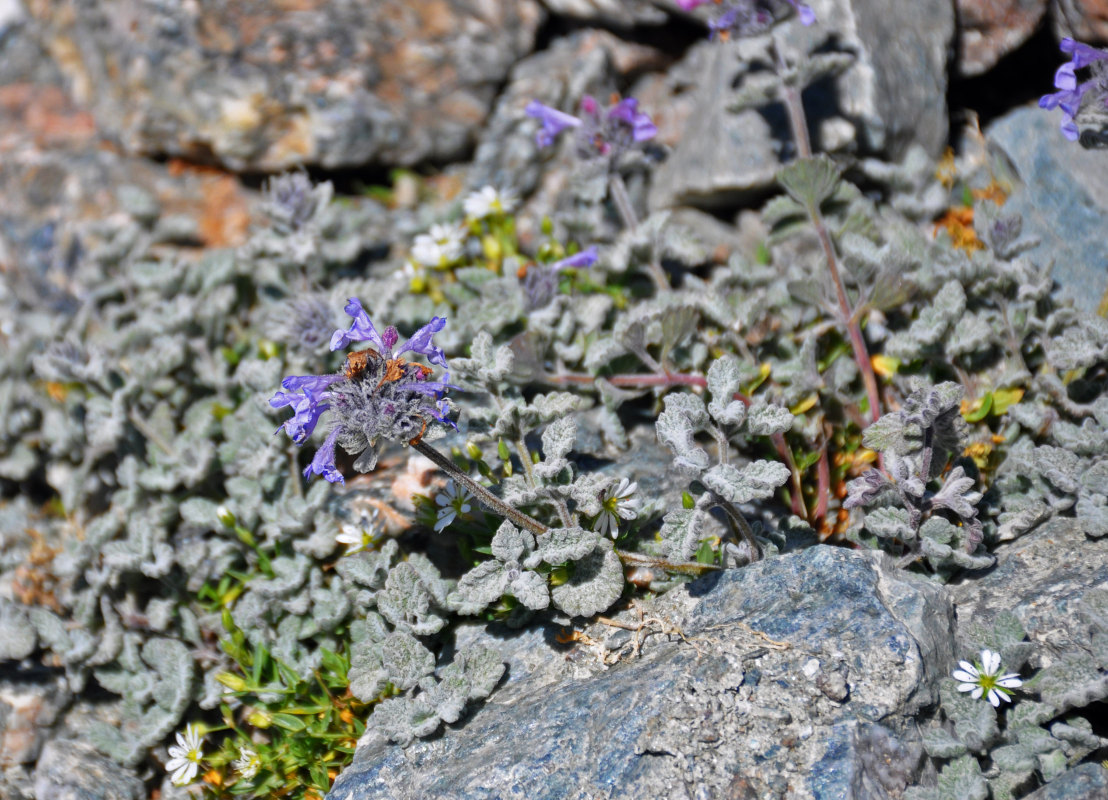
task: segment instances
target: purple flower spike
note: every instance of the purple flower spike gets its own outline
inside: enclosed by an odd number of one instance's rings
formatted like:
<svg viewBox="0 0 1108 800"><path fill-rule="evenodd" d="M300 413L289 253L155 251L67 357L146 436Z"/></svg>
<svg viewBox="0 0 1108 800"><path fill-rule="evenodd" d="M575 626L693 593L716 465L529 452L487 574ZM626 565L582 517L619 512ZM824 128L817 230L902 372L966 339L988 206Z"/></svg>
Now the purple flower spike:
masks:
<svg viewBox="0 0 1108 800"><path fill-rule="evenodd" d="M335 464L335 447L339 429L335 428L328 436L313 457L312 461L302 474L308 479L312 474L322 475L328 482L337 483L344 485L345 481Z"/></svg>
<svg viewBox="0 0 1108 800"><path fill-rule="evenodd" d="M289 376L281 382L284 389L269 401L273 408L291 407L294 415L281 426L296 444L302 444L312 435L325 411L329 415L330 431L304 472L305 477L320 475L333 484L345 482L335 463L335 448L338 443L355 458L354 469L367 473L377 464L377 445L381 438L415 446L428 433L441 433L440 423L453 425L446 416L451 406L442 398L447 390L460 388L448 383L448 365L443 350L434 344L433 335L444 329L446 318L434 317L393 353L399 333L390 325L379 334L357 297L349 299L345 311L354 319L349 329L336 331L330 341L333 350L351 342L371 341L376 347L349 354L343 368L330 375ZM396 353L420 354L444 371L441 377L431 380L432 370L425 365L398 357Z"/></svg>
<svg viewBox="0 0 1108 800"><path fill-rule="evenodd" d="M591 267L596 261L598 257L597 247L591 246L584 250L571 256L552 263L549 268L555 273L567 268L584 268Z"/></svg>
<svg viewBox="0 0 1108 800"><path fill-rule="evenodd" d="M330 350L334 351L345 347L354 342L370 341L382 350L387 350L381 337L376 330L360 302L357 298L350 298L344 310L354 320L349 329L345 331L336 330L330 341Z"/></svg>
<svg viewBox="0 0 1108 800"><path fill-rule="evenodd" d="M536 142L539 146L544 148L553 144L555 137L567 128L580 126L583 122L576 117L545 105L533 99L524 110L527 115L540 120L542 127L536 134Z"/></svg>

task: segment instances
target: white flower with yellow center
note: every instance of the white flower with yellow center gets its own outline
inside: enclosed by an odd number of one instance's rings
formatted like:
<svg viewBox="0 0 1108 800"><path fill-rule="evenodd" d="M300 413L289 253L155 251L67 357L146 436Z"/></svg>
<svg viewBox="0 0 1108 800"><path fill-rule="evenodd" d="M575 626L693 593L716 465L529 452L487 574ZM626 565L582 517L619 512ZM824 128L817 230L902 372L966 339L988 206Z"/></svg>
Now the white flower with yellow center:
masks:
<svg viewBox="0 0 1108 800"><path fill-rule="evenodd" d="M166 771L171 773L171 780L174 785L185 786L194 780L199 770L203 756L202 749L203 741L196 726L191 723L186 726L184 734L178 732L176 736L177 744L169 746L168 751L170 759L166 764Z"/></svg>
<svg viewBox="0 0 1108 800"><path fill-rule="evenodd" d="M631 482L626 478L622 478L615 490L607 490L601 501L602 509L593 526L594 530L604 535L610 534L613 539L617 538L619 531L619 519L632 520L637 518L641 509L641 499L633 496L637 490L637 483Z"/></svg>
<svg viewBox="0 0 1108 800"><path fill-rule="evenodd" d="M461 227L444 224L431 225L429 232L415 237L411 251L411 257L417 264L434 268L446 268L459 261L463 255L465 235L465 230Z"/></svg>
<svg viewBox="0 0 1108 800"><path fill-rule="evenodd" d="M452 481L435 497L435 501L439 508L434 530L440 532L452 523L458 514L466 514L472 509L468 501L473 497L465 487L459 487Z"/></svg>
<svg viewBox="0 0 1108 800"><path fill-rule="evenodd" d="M952 677L960 682L957 687L960 692L970 692L975 700L984 695L994 707L999 707L1001 702L1011 702L1012 689L1019 688L1023 683L1016 673L1000 675L1000 654L984 648L980 655L980 660L975 666L966 661L959 661L960 669L953 670Z"/></svg>
<svg viewBox="0 0 1108 800"><path fill-rule="evenodd" d="M363 514L358 524L346 523L341 526L340 531L336 538L336 542L348 546L345 555L348 556L364 550L368 550L375 546L381 539L381 532L377 524L378 508L372 508L369 514Z"/></svg>
<svg viewBox="0 0 1108 800"><path fill-rule="evenodd" d="M463 200L463 207L467 220L480 220L490 216L510 213L515 208L516 198L510 190L499 191L494 186L486 186L481 189L471 193Z"/></svg>
<svg viewBox="0 0 1108 800"><path fill-rule="evenodd" d="M261 760L259 754L248 746L241 746L239 753L239 757L233 761L232 766L240 775L245 780L249 780L255 777L259 771L261 766Z"/></svg>

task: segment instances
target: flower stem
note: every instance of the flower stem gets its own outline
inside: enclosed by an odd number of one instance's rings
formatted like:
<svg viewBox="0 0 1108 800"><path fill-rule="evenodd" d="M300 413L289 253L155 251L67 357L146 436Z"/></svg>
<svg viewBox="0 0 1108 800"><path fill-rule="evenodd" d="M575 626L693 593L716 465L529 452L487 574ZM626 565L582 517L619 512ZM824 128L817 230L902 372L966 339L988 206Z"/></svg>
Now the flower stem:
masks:
<svg viewBox="0 0 1108 800"><path fill-rule="evenodd" d="M870 408L870 419L875 422L880 416L880 399L876 377L860 327L851 307L842 278L832 240L819 208L807 208L809 216L820 242L834 287L842 321L846 327L855 360L864 383ZM807 122L799 88L791 85L784 85L781 92L781 98L786 108L799 159L811 158L812 151ZM780 74L784 74L786 67L780 48L774 44L773 48Z"/></svg>
<svg viewBox="0 0 1108 800"><path fill-rule="evenodd" d="M471 493L479 503L487 509L536 535L541 535L551 532L547 526L530 516L514 508L493 494L485 487L473 480L450 459L439 451L422 441L411 442L413 448L429 459L450 476L453 480Z"/></svg>
<svg viewBox="0 0 1108 800"><path fill-rule="evenodd" d="M716 504L723 509L725 513L752 551L753 560L757 561L762 558L762 551L752 529L742 513L733 503L713 493Z"/></svg>
<svg viewBox="0 0 1108 800"><path fill-rule="evenodd" d="M610 194L625 227L629 231L637 228L638 220L625 183L619 173L613 170L609 177L609 188ZM668 278L662 268L652 256L646 267L657 290L662 292L671 290Z"/></svg>

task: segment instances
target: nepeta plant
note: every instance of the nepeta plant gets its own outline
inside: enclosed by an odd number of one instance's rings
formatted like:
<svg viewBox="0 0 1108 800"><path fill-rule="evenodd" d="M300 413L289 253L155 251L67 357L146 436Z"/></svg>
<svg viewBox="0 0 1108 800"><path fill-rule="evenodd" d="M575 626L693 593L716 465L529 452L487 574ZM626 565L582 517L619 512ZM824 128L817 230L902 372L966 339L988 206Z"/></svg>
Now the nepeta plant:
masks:
<svg viewBox="0 0 1108 800"><path fill-rule="evenodd" d="M358 299L350 298L345 310L354 320L348 331L335 330L329 345L333 351L355 342L369 342L377 346L349 354L343 368L335 374L318 376L290 376L281 382L287 392L279 392L269 401L272 408L292 407L295 415L282 425L291 440L302 445L313 432L324 413L330 411L332 428L303 474L319 474L332 483L345 482L335 463L336 443L358 458L353 465L360 472L370 472L377 464L377 440L382 439L418 444L427 434L441 435L441 424L452 424L448 418L449 406L443 394L453 386L444 381L429 380L432 370L428 366L405 360L402 355L409 352L426 356L430 362L445 369L447 365L443 351L433 343L433 336L445 326L446 320L436 316L396 350L399 335L391 325L379 334Z"/></svg>
<svg viewBox="0 0 1108 800"><path fill-rule="evenodd" d="M975 480L967 475L962 464L944 474L949 459L958 452L966 431L959 407L965 388L949 382L910 395L900 410L885 415L865 430L863 444L883 454L887 472L874 468L848 484L844 508L866 508L865 531L884 546L901 551L903 567L924 557L935 572L949 571L953 567L979 569L993 564L993 557L978 551L984 534L977 507L982 495L974 490ZM931 483L941 478L941 484L936 490Z"/></svg>
<svg viewBox="0 0 1108 800"><path fill-rule="evenodd" d="M543 148L551 146L558 135L567 130L574 130L575 153L580 162L592 170L601 172L606 180L608 191L625 227L632 230L638 226L639 221L620 170L624 157L656 135L657 129L649 115L638 109L638 101L634 98L612 99L610 106L604 107L593 97L587 95L582 99L579 117L552 108L537 101L530 102L525 110L528 115L539 120L542 127L536 132L536 143ZM650 274L659 290L667 289L669 284L660 266L650 261Z"/></svg>
<svg viewBox="0 0 1108 800"><path fill-rule="evenodd" d="M694 394L672 393L665 397L665 410L659 415L656 425L659 440L674 453L674 470L704 488L699 498L690 506L667 513L660 535L665 552L671 558L688 561L696 554L708 514L714 507L722 510L734 536L744 543L746 552L728 547L729 560L753 561L761 557L760 545L739 507L752 501L769 499L790 477L790 469L782 463L760 460L741 466L732 464L732 438L779 435L791 428L794 419L788 409L764 403L748 406L736 398L743 375L737 358L725 356L713 362L707 373L707 387L713 398L708 404ZM715 463L694 437L701 433L709 434L715 445Z"/></svg>

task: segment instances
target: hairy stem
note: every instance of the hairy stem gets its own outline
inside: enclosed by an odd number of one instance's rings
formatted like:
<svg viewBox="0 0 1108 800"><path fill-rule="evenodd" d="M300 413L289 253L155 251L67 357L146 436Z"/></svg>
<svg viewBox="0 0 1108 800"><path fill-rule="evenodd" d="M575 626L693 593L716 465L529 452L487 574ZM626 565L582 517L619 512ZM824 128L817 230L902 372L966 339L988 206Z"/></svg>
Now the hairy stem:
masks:
<svg viewBox="0 0 1108 800"><path fill-rule="evenodd" d="M638 219L633 206L625 183L619 173L613 170L609 177L609 188L610 194L624 225L627 230L635 230L638 225ZM665 272L652 256L647 265L648 272L658 291L669 291L671 288Z"/></svg>
<svg viewBox="0 0 1108 800"><path fill-rule="evenodd" d="M713 493L716 504L722 508L733 525L752 551L754 560L761 560L762 552L751 527L739 509L731 502Z"/></svg>
<svg viewBox="0 0 1108 800"><path fill-rule="evenodd" d="M809 216L820 242L834 287L842 321L846 327L855 360L864 383L870 408L870 419L875 422L880 416L880 399L876 377L858 321L855 317L846 293L832 239L818 207L808 209ZM812 154L807 121L799 88L787 84L782 90L781 98L786 108L797 149L798 158L810 158ZM773 47L779 71L783 74L786 66L779 48Z"/></svg>
<svg viewBox="0 0 1108 800"><path fill-rule="evenodd" d="M514 508L493 494L485 487L476 482L466 474L449 458L423 441L411 442L412 447L429 459L450 476L457 483L469 491L481 505L492 512L537 535L549 533L550 529L545 525L532 517Z"/></svg>

